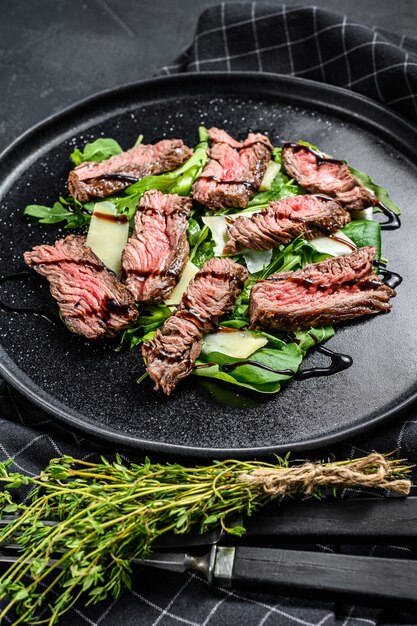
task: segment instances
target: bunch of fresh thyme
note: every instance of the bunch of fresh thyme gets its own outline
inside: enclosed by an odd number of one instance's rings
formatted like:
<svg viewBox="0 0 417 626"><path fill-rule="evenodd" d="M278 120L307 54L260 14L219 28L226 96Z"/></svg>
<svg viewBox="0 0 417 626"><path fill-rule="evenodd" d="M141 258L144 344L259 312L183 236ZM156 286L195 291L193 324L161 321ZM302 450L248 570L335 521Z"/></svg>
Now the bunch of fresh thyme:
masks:
<svg viewBox="0 0 417 626"><path fill-rule="evenodd" d="M272 499L299 493L320 497L324 489L363 485L388 488L399 493L409 493L410 481L406 479L410 469L402 460L396 461L374 453L362 459L332 463L290 465L287 457L278 459L276 464L230 460L203 467L186 468L178 464L153 464L147 459L143 464L126 466L118 456L113 464L103 458L100 463L91 463L67 457L53 460L39 476L32 478L9 471L11 461L0 464L0 481L5 487L0 496L0 509L5 514L19 514L0 534L0 542L18 541L22 548L19 559L0 578L0 624L6 616L13 617L15 624L53 624L84 595L87 605L120 594L123 588L131 585L131 559L145 557L150 553L154 540L163 533L186 533L193 528L205 531L220 524L228 533L243 534L243 527L227 527L229 516L239 513L251 514ZM26 504L15 504L9 491L24 485L33 487ZM43 520L54 520L56 525L44 525Z"/></svg>

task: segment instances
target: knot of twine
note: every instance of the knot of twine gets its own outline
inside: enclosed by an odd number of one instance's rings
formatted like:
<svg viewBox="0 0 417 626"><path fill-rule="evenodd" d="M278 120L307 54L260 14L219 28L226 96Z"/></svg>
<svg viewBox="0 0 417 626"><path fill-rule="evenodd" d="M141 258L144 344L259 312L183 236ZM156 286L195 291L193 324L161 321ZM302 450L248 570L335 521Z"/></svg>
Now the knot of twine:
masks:
<svg viewBox="0 0 417 626"><path fill-rule="evenodd" d="M258 468L249 473L239 475L239 481L261 486L266 493L272 495L284 495L295 490L310 496L317 487L353 486L358 487L386 488L398 494L407 495L411 488L411 481L407 479L387 479L390 469L389 461L381 454L374 452L363 458L352 461L345 465L339 465L335 463L324 464L314 463L306 463L302 465L285 468Z"/></svg>

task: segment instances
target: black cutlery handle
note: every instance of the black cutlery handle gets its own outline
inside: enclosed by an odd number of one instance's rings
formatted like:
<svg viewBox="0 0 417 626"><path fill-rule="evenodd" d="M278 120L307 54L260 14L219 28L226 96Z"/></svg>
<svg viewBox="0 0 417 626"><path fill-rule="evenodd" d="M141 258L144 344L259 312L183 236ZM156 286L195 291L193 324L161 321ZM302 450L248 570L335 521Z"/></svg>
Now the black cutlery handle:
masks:
<svg viewBox="0 0 417 626"><path fill-rule="evenodd" d="M417 561L374 557L292 550L237 546L233 548L218 548L214 578L219 584L268 591L272 589L280 593L301 596L372 604L377 606L396 603L405 608L409 606L417 607ZM222 550L226 551L223 559Z"/></svg>
<svg viewBox="0 0 417 626"><path fill-rule="evenodd" d="M269 541L284 542L290 540L294 543L303 540L319 539L322 541L367 542L372 544L380 542L411 543L417 539L417 497L407 498L375 498L344 500L325 500L285 501L278 505L271 505L252 518L245 519L243 523L247 531L243 541L254 540L264 544Z"/></svg>

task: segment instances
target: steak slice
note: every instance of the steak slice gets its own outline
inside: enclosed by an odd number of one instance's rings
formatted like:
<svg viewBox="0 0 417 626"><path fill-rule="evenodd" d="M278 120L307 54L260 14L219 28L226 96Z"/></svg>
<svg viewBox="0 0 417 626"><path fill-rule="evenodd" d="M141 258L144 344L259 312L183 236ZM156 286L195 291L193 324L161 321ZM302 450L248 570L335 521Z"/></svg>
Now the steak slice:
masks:
<svg viewBox="0 0 417 626"><path fill-rule="evenodd" d="M346 164L342 161L331 158L324 154L302 144L284 143L282 151L283 163L288 174L297 181L299 185L311 193L320 193L325 194L335 199L348 210L361 210L374 204L375 198L353 175Z"/></svg>
<svg viewBox="0 0 417 626"><path fill-rule="evenodd" d="M252 327L263 327L283 331L296 331L324 325L337 323L364 315L391 310L389 300L396 295L395 291L383 283L373 271L372 263L376 253L375 247L364 247L346 256L333 258L307 266L301 270L275 274L267 280L258 282L252 289L250 299L250 317Z"/></svg>
<svg viewBox="0 0 417 626"><path fill-rule="evenodd" d="M147 192L142 196L135 217L134 233L127 243L122 255L122 266L125 277L124 282L137 301L156 304L168 297L178 282L188 260L189 246L187 238L188 218L190 213L192 202L190 198L176 195L163 194L155 189Z"/></svg>
<svg viewBox="0 0 417 626"><path fill-rule="evenodd" d="M161 389L168 396L180 380L189 375L192 371L196 360L201 352L203 336L218 324L219 317L232 310L237 297L240 293L248 274L245 268L227 258L212 258L207 262L190 283L188 288L174 314L167 319L162 328L157 331L153 339L143 343L142 351L148 373L155 382L155 390Z"/></svg>
<svg viewBox="0 0 417 626"><path fill-rule="evenodd" d="M92 198L102 198L120 191L137 181L149 175L154 175L174 170L185 162L192 154L192 150L184 144L182 140L176 139L158 141L155 145L146 145L140 144L120 154L111 157L99 163L93 162L82 163L69 173L68 188L71 195L80 202L85 202Z"/></svg>
<svg viewBox="0 0 417 626"><path fill-rule="evenodd" d="M287 244L300 235L307 239L330 235L344 226L350 219L350 215L336 202L331 199L323 197L306 195L300 195L273 202L265 209L248 217L242 216L230 221L227 228L229 238L223 251L224 255L234 255L245 249L266 250L274 248L281 244Z"/></svg>
<svg viewBox="0 0 417 626"><path fill-rule="evenodd" d="M272 146L268 138L261 134L250 133L244 142L238 142L223 130L211 128L208 132L211 143L209 154L210 160L201 175L193 185L192 192L194 199L214 210L232 207L245 208L251 197L259 188L271 157Z"/></svg>
<svg viewBox="0 0 417 626"><path fill-rule="evenodd" d="M133 296L117 279L114 274L108 271L100 260L85 243L86 238L82 236L71 235L57 241L52 245L40 245L23 254L25 263L48 280L53 298L57 301L64 322L71 331L91 339L106 337L113 337L120 331L132 325L138 315Z"/></svg>

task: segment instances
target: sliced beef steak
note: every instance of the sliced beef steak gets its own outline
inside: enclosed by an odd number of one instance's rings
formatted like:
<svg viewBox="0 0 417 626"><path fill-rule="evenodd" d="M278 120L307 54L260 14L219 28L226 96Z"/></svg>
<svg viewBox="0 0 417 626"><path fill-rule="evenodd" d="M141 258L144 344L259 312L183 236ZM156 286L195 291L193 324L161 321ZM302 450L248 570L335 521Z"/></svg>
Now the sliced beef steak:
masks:
<svg viewBox="0 0 417 626"><path fill-rule="evenodd" d="M271 156L272 146L268 138L261 134L250 133L244 142L237 142L223 130L211 128L208 132L211 143L209 154L210 160L198 180L194 183L192 191L194 199L214 210L231 207L244 208L248 203L252 195L258 190L261 183Z"/></svg>
<svg viewBox="0 0 417 626"><path fill-rule="evenodd" d="M320 193L325 194L335 199L348 210L361 210L374 204L375 199L372 195L352 174L346 164L341 161L332 159L326 155L301 144L285 143L282 150L283 163L288 174L297 181L299 185L311 193Z"/></svg>
<svg viewBox="0 0 417 626"><path fill-rule="evenodd" d="M231 311L247 277L247 272L244 267L226 258L211 258L203 267L190 284L174 314L168 318L161 329L157 331L153 339L144 343L142 349L148 373L155 382L155 390L160 389L169 396L179 381L191 373L202 348L202 337L217 325L220 316Z"/></svg>
<svg viewBox="0 0 417 626"><path fill-rule="evenodd" d="M250 300L250 317L252 327L263 327L283 331L300 330L340 322L361 316L390 310L391 306L389 300L396 295L394 290L382 283L374 273L372 263L377 250L372 247L364 247L346 256L338 257L307 266L301 270L293 272L278 273L266 280L258 282L252 289Z"/></svg>
<svg viewBox="0 0 417 626"><path fill-rule="evenodd" d="M123 251L122 260L122 265L125 278L125 284L138 302L157 303L168 297L178 282L188 260L189 248L187 237L188 220L192 202L190 198L167 194L163 194L155 189L145 193L141 199L135 218L134 232Z"/></svg>
<svg viewBox="0 0 417 626"><path fill-rule="evenodd" d="M109 272L99 259L85 243L85 237L70 235L52 245L41 245L24 254L25 263L48 280L51 293L59 306L64 322L71 331L91 339L115 336L119 331L132 325L138 315L133 296L117 279L114 274Z"/></svg>
<svg viewBox="0 0 417 626"><path fill-rule="evenodd" d="M234 255L245 249L266 250L274 248L281 244L287 244L301 234L307 239L312 239L323 235L328 236L344 226L350 219L350 215L336 202L328 198L308 195L299 195L274 202L260 212L247 217L242 216L230 221L228 225L228 234L229 238L223 251L224 255Z"/></svg>
<svg viewBox="0 0 417 626"><path fill-rule="evenodd" d="M172 139L161 141L153 145L146 145L140 144L122 153L105 160L100 163L90 162L82 163L69 173L68 188L72 196L81 202L85 202L92 198L102 198L122 190L137 181L149 175L154 175L174 170L187 160L192 154L192 150L185 145L182 140Z"/></svg>

